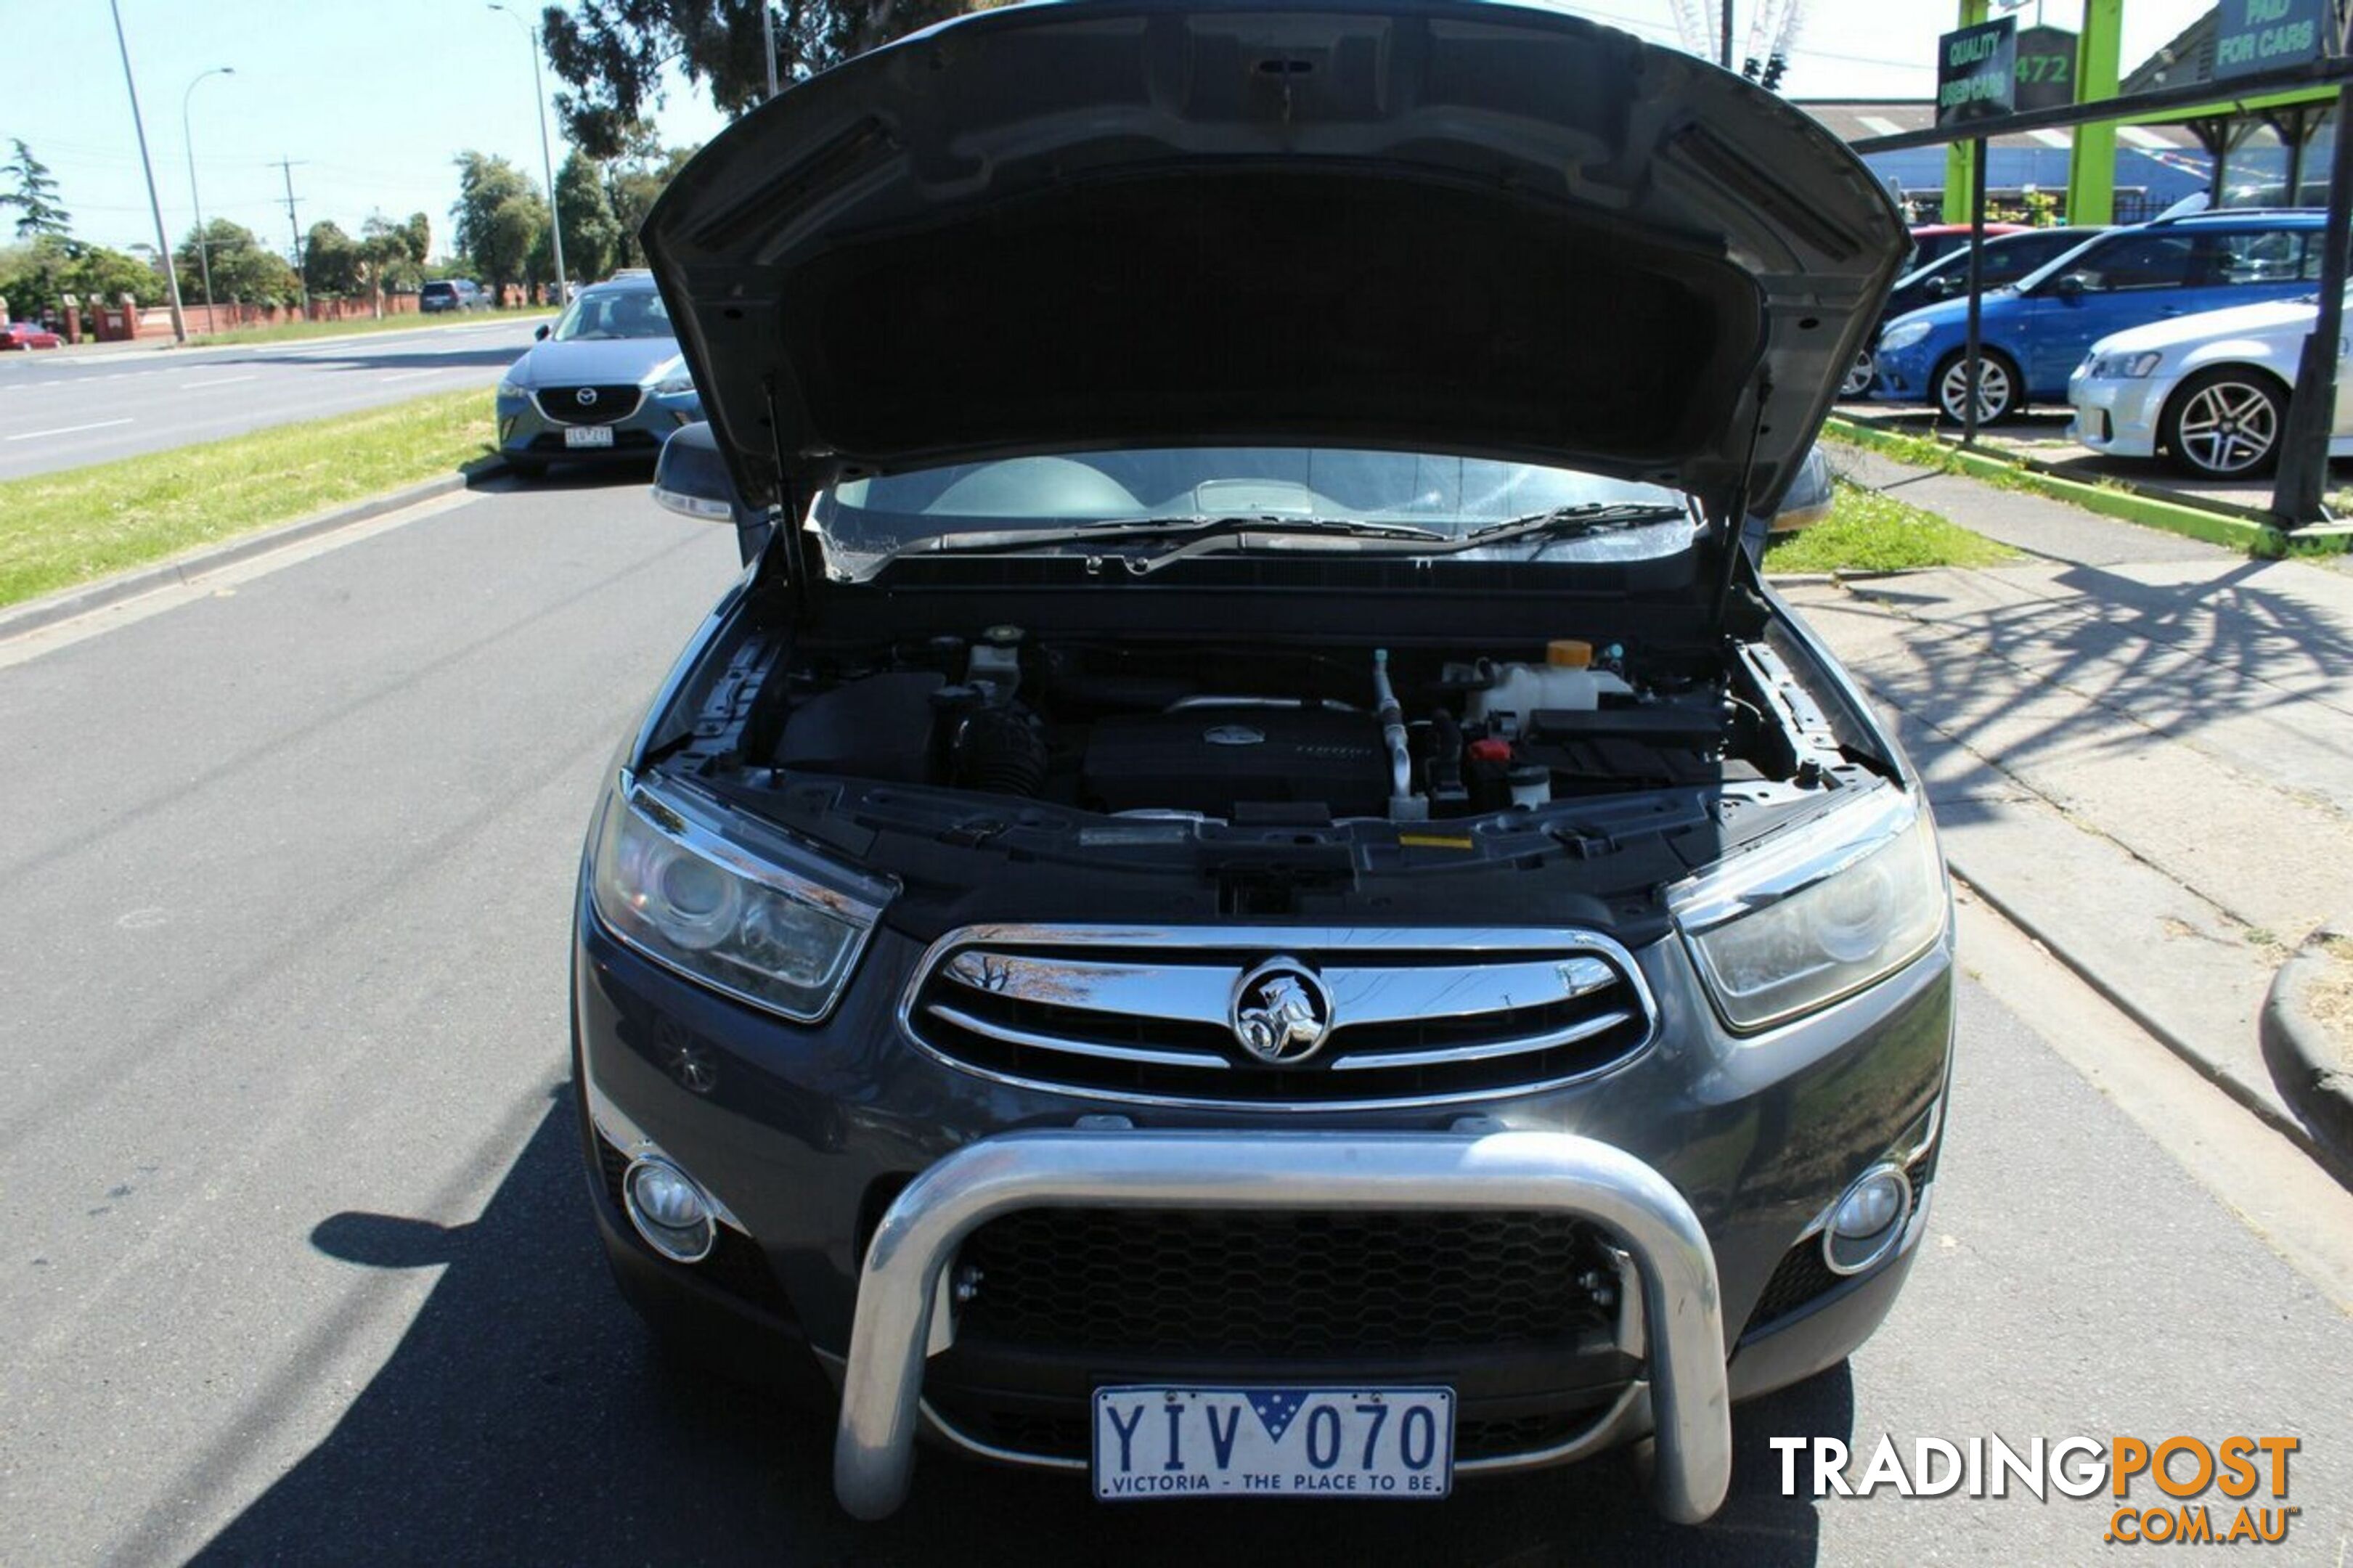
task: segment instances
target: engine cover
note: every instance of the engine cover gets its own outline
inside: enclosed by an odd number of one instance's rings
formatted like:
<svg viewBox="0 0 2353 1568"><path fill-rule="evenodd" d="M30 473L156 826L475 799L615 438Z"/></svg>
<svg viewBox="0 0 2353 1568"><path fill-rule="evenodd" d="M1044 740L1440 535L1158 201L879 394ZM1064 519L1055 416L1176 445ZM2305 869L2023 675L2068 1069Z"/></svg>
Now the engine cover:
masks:
<svg viewBox="0 0 2353 1568"><path fill-rule="evenodd" d="M1166 809L1230 817L1238 803L1321 803L1335 816L1381 815L1388 795L1388 763L1379 721L1370 714L1327 709L1239 706L1200 706L1161 714L1108 718L1094 724L1086 747L1082 788L1088 803L1103 810Z"/></svg>

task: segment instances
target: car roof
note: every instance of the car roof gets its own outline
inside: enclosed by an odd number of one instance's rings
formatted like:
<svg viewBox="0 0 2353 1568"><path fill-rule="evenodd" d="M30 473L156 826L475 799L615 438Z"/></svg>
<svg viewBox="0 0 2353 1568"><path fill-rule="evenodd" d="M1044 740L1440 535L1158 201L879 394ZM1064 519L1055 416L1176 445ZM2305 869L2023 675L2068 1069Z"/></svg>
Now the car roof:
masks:
<svg viewBox="0 0 2353 1568"><path fill-rule="evenodd" d="M2233 226L2297 228L2325 226L2327 211L2316 208L2242 208L2201 211L2175 217L2156 219L2137 226L2144 230L2189 229Z"/></svg>

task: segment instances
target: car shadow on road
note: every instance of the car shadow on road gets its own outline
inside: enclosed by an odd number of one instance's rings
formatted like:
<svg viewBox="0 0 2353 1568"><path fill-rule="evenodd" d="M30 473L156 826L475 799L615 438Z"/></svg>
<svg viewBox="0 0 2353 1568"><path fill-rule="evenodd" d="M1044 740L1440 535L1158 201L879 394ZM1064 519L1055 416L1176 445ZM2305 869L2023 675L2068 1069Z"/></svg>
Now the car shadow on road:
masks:
<svg viewBox="0 0 2353 1568"><path fill-rule="evenodd" d="M1570 1468L1466 1484L1449 1500L1419 1508L1242 1501L1171 1508L1097 1506L1076 1479L989 1468L926 1451L906 1509L881 1524L857 1525L836 1508L829 1489L830 1427L751 1388L675 1369L658 1356L611 1287L593 1230L567 1097L551 1107L480 1217L459 1227L365 1212L331 1215L312 1230L314 1246L357 1268L444 1270L398 1345L330 1433L195 1554L206 1565L259 1562L765 1563L1421 1561L1523 1565L1553 1563L1804 1564L1816 1561L1817 1521L1810 1500L1780 1497L1772 1435L1851 1436L1854 1399L1844 1366L1736 1412L1734 1494L1716 1519L1698 1531L1664 1526L1651 1514L1630 1458L1612 1454Z"/></svg>

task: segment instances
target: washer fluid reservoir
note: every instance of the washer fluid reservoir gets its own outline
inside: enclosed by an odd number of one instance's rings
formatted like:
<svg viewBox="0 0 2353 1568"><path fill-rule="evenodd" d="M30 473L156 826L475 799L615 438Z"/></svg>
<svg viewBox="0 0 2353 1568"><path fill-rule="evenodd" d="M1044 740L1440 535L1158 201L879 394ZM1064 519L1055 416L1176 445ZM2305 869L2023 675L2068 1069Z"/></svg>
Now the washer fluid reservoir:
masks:
<svg viewBox="0 0 2353 1568"><path fill-rule="evenodd" d="M1515 730L1525 726L1530 715L1538 710L1590 710L1598 708L1602 695L1632 695L1632 689L1619 676L1605 670L1550 664L1507 663L1482 667L1493 677L1490 686L1466 693L1466 716L1472 723L1493 723L1494 714L1514 714Z"/></svg>

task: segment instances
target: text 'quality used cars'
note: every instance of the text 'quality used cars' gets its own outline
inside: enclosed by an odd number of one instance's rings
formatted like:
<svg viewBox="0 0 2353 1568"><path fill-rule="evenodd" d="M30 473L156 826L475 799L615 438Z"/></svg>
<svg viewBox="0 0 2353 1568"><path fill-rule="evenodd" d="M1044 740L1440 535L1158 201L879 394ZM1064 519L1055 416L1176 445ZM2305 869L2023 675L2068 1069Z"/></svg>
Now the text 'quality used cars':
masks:
<svg viewBox="0 0 2353 1568"><path fill-rule="evenodd" d="M1718 1508L1732 1468L1729 1405L1833 1366L1879 1324L1913 1262L1936 1176L1953 1021L1950 899L1921 784L1846 678L1757 575L1743 523L1778 510L1905 253L1898 216L1864 166L1810 118L1729 73L1565 14L1493 4L1101 4L999 8L912 37L794 86L718 136L670 185L644 240L710 418L665 447L656 492L695 515L775 518L765 548L701 628L607 775L583 861L573 988L579 1122L597 1220L621 1289L662 1332L741 1370L797 1375L833 1415L836 1494L869 1519L905 1500L919 1437L989 1460L1063 1470L1106 1500L1284 1494L1426 1500L1468 1479L1654 1438L1656 1506L1687 1522Z"/></svg>

